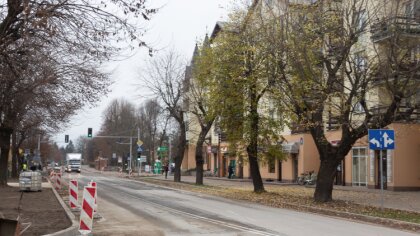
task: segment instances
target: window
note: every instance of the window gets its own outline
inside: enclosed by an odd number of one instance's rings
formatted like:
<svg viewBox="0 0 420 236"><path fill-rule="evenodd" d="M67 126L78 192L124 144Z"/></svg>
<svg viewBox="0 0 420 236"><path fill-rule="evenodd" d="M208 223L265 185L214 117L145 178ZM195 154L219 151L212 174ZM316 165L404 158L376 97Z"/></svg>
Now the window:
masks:
<svg viewBox="0 0 420 236"><path fill-rule="evenodd" d="M356 53L355 52L354 59L355 65L357 69L358 72L365 72L367 68L367 61L364 55L364 51Z"/></svg>
<svg viewBox="0 0 420 236"><path fill-rule="evenodd" d="M354 105L353 112L356 113L364 113L365 109L364 111L362 104L359 102L358 102Z"/></svg>
<svg viewBox="0 0 420 236"><path fill-rule="evenodd" d="M366 11L364 10L358 11L360 12L355 13L354 18L354 22L355 30L358 31L364 31L366 28L367 18Z"/></svg>
<svg viewBox="0 0 420 236"><path fill-rule="evenodd" d="M265 2L266 6L270 8L273 7L273 0L265 0Z"/></svg>
<svg viewBox="0 0 420 236"><path fill-rule="evenodd" d="M268 172L271 173L275 173L275 158L269 158L268 161Z"/></svg>
<svg viewBox="0 0 420 236"><path fill-rule="evenodd" d="M409 18L418 22L418 21L420 14L420 0L407 0L409 1L405 1L403 4L404 13L405 17Z"/></svg>
<svg viewBox="0 0 420 236"><path fill-rule="evenodd" d="M367 148L365 147L354 147L352 150L352 185L355 186L366 186L367 184L367 160L368 162Z"/></svg>

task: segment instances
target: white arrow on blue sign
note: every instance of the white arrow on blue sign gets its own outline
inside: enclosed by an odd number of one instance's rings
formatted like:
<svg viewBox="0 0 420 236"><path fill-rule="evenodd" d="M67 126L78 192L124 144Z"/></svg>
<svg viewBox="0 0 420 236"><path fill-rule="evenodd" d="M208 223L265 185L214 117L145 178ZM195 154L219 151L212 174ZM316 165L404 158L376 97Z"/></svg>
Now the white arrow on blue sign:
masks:
<svg viewBox="0 0 420 236"><path fill-rule="evenodd" d="M369 129L368 132L369 148L373 150L382 150L395 149L395 135L394 130L376 129Z"/></svg>

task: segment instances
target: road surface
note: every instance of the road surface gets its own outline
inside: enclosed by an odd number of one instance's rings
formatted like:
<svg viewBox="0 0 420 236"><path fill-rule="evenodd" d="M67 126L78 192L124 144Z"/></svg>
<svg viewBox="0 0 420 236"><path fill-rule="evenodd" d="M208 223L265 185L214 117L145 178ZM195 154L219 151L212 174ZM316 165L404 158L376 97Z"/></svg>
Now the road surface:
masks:
<svg viewBox="0 0 420 236"><path fill-rule="evenodd" d="M94 235L145 235L149 236L162 235L186 236L191 235L260 235L271 236L275 235L290 236L314 236L318 235L327 236L394 236L398 235L407 236L416 234L370 224L365 224L342 219L329 217L283 209L273 208L251 203L234 201L221 198L165 188L132 180L113 177L90 172L84 171L78 176L82 186L91 180L96 180L98 187L98 211L103 218L94 223L93 230Z"/></svg>

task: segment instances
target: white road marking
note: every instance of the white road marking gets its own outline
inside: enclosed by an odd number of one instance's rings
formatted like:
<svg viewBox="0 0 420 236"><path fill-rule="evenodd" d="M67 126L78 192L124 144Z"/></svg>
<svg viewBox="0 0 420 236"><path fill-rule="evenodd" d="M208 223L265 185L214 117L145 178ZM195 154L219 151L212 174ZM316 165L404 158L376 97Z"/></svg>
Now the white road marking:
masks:
<svg viewBox="0 0 420 236"><path fill-rule="evenodd" d="M223 226L228 227L234 229L241 230L247 232L265 236L278 236L278 234L274 234L258 230L243 226L233 224L218 220L212 219L207 217L201 216L183 211L174 209L169 207L152 202L139 197L128 193L122 193L124 194L143 201L160 208L166 209L168 211L174 213L188 216L192 218L201 220L213 223L214 224Z"/></svg>

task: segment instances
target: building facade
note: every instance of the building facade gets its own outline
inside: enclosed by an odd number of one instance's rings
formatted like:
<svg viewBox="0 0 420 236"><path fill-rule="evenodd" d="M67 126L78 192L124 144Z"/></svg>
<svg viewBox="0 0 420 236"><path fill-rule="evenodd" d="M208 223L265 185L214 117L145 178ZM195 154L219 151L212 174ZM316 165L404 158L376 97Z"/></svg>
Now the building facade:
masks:
<svg viewBox="0 0 420 236"><path fill-rule="evenodd" d="M335 180L335 184L340 185L371 188L380 188L381 172L384 178L384 188L390 190L420 190L420 92L418 88L418 84L414 83L417 89L411 98L403 101L396 113L396 121L383 128L395 130L395 150L380 151L370 150L366 136L356 141L351 150L337 168ZM387 1L369 1L365 8L360 8L358 19L361 25L367 24L367 29L350 53L359 59L361 68L371 60L371 54L376 53L386 56L389 40L393 38L397 28L403 43L418 45L411 48L409 53L413 63L410 68L416 71L409 81L420 79L419 67L420 51L420 0L397 1L392 4L380 4ZM312 136L307 129L296 124L292 124L282 132L285 141L278 147L283 150L285 158L281 160L267 161L260 161L260 171L263 179L286 182L296 182L299 176L306 172L318 172L320 161L318 151ZM236 177L251 178L246 156L234 156L230 154L229 146L220 131L213 126L208 135L208 143L202 148L205 155L205 169L209 174L223 177L227 177L227 167L234 164ZM389 103L389 97L385 89L386 83L379 78L371 83L368 95L369 107L379 115L385 113L384 109ZM331 113L324 124L327 140L333 145L339 145L341 138L340 124ZM186 169L194 169L195 165L194 158L195 147L190 143L184 159ZM363 108L356 102L353 117L355 121L363 119ZM377 18L368 22L369 12L378 12ZM212 36L217 34L222 29L222 25L217 23ZM271 4L276 1L255 1L255 4ZM279 1L281 8L285 8L289 1ZM294 1L294 4L301 4L307 1ZM383 169L379 169L381 161Z"/></svg>

